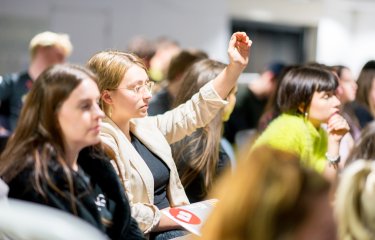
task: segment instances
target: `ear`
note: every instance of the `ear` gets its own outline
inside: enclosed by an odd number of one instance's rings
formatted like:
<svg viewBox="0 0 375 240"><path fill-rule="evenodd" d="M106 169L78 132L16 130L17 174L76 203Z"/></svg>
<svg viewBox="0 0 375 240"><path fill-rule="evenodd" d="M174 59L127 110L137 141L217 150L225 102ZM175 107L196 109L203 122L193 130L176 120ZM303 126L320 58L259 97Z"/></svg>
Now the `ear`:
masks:
<svg viewBox="0 0 375 240"><path fill-rule="evenodd" d="M101 96L101 98L103 101L104 102L109 105L113 104L113 102L110 92L108 90L104 90Z"/></svg>
<svg viewBox="0 0 375 240"><path fill-rule="evenodd" d="M265 78L266 79L270 81L273 80L274 76L274 73L270 71L265 71L263 74Z"/></svg>
<svg viewBox="0 0 375 240"><path fill-rule="evenodd" d="M304 113L305 111L305 103L301 103L298 107L298 110L300 113Z"/></svg>

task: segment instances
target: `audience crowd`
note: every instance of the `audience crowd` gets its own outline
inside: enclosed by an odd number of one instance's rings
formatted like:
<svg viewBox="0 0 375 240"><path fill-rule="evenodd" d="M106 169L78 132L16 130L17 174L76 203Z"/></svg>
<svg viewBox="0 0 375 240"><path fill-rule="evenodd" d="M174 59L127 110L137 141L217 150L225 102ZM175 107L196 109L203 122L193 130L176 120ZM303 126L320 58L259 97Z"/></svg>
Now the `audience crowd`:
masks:
<svg viewBox="0 0 375 240"><path fill-rule="evenodd" d="M126 51L107 50L94 53L84 66L65 63L73 49L68 34L43 31L30 40L30 65L25 71L4 74L0 82L0 204L16 199L54 208L81 219L111 239L213 239L217 240L318 239L375 239L372 202L375 198L375 122L375 60L368 61L363 67L357 79L346 65L327 66L321 63L296 63L273 62L261 71L260 77L242 86L236 83L251 59L252 42L246 32L234 32L228 43L228 64L211 59L207 53L198 49L185 49L171 39L161 38L153 43L141 37L134 38ZM190 233L166 214L169 210L209 199L219 200L203 222L200 236ZM0 239L10 239L6 232L0 232Z"/></svg>

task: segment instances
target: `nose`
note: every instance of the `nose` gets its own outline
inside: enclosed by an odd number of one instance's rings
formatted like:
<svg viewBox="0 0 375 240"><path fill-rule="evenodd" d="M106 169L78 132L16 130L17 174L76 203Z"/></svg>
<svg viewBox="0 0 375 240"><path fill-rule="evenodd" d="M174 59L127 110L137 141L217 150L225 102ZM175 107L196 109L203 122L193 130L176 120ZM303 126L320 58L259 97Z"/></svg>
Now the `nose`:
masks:
<svg viewBox="0 0 375 240"><path fill-rule="evenodd" d="M152 93L151 90L146 87L145 87L143 88L142 89L142 98L145 99L150 99L152 97Z"/></svg>
<svg viewBox="0 0 375 240"><path fill-rule="evenodd" d="M341 104L341 102L335 94L333 97L333 103L334 107L339 107Z"/></svg>
<svg viewBox="0 0 375 240"><path fill-rule="evenodd" d="M358 85L356 81L353 81L352 84L354 90L357 90L358 89Z"/></svg>
<svg viewBox="0 0 375 240"><path fill-rule="evenodd" d="M95 104L94 109L96 116L101 119L105 117L105 114L101 109L98 104Z"/></svg>

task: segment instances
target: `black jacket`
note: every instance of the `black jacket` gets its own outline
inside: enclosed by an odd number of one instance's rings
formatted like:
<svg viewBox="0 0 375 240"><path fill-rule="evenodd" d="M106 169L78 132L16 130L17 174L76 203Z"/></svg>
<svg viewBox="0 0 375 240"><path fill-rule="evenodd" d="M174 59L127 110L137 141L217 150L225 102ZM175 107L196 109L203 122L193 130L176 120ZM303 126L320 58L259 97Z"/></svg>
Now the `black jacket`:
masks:
<svg viewBox="0 0 375 240"><path fill-rule="evenodd" d="M73 177L75 193L75 203L77 210L77 215L108 235L112 239L144 239L143 235L139 228L137 223L131 216L131 211L127 197L117 175L108 159L91 148L86 148L81 151L78 158L78 164L90 178L92 182L96 182L108 198L115 202L116 206L113 216L113 225L108 231L101 222L99 213L94 199L90 193L92 189L87 184L79 173L74 173ZM66 212L73 213L70 200L61 196L45 184L42 186L47 197L44 197L34 190L30 183L34 173L33 169L30 167L24 170L8 183L10 189L9 193L9 197L38 203L56 208ZM65 197L70 194L67 182L64 177L62 168L57 165L55 160L51 160L49 170L55 184L63 193Z"/></svg>

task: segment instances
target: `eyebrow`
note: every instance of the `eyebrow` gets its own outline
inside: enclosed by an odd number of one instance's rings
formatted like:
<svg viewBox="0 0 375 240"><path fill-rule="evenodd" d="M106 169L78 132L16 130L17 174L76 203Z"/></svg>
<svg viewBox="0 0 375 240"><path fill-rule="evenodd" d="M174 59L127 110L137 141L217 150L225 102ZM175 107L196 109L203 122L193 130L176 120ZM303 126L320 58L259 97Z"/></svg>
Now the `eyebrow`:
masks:
<svg viewBox="0 0 375 240"><path fill-rule="evenodd" d="M89 97L85 97L85 98L78 99L78 103L81 104L79 103L89 102L87 101L91 102L93 98ZM95 99L95 101L99 99L100 99L100 95L99 95L93 99Z"/></svg>
<svg viewBox="0 0 375 240"><path fill-rule="evenodd" d="M140 80L142 79L136 80L134 81L129 84L129 86L133 86L141 84L144 82L146 82L150 81L148 77L146 80Z"/></svg>

